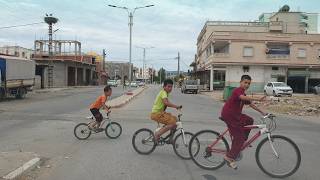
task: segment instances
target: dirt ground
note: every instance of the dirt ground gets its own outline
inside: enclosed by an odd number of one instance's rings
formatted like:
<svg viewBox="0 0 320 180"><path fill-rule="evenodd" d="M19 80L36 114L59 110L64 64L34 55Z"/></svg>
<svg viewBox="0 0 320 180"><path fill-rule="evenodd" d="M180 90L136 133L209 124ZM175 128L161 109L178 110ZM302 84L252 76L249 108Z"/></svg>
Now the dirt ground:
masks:
<svg viewBox="0 0 320 180"><path fill-rule="evenodd" d="M295 115L300 116L320 116L320 95L308 94L293 94L293 96L291 97L278 97L268 96L265 102L255 102L255 104L263 109L265 109L269 112L281 114ZM211 97L216 100L223 102L223 91L215 91L211 92L202 92L200 93ZM261 97L264 95L260 94L248 94L250 96L254 96Z"/></svg>

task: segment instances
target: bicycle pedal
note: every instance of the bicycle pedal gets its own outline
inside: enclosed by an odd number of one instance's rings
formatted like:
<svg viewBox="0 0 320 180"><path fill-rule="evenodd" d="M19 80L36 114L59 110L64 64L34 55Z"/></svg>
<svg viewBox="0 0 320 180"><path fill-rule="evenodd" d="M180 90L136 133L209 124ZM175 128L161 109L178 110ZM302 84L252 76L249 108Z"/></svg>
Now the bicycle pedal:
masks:
<svg viewBox="0 0 320 180"><path fill-rule="evenodd" d="M97 133L104 131L104 129L102 128L97 128L93 130L96 134Z"/></svg>

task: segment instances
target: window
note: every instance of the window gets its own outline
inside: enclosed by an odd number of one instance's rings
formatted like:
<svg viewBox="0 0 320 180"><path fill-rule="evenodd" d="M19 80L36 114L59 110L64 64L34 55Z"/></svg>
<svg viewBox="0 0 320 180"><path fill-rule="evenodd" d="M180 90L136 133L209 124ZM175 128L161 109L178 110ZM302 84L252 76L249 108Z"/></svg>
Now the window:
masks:
<svg viewBox="0 0 320 180"><path fill-rule="evenodd" d="M244 47L243 52L243 56L246 57L252 57L253 55L253 47Z"/></svg>
<svg viewBox="0 0 320 180"><path fill-rule="evenodd" d="M299 48L298 51L298 57L301 58L305 58L306 56L306 49Z"/></svg>
<svg viewBox="0 0 320 180"><path fill-rule="evenodd" d="M249 72L249 66L243 66L243 71L245 72Z"/></svg>
<svg viewBox="0 0 320 180"><path fill-rule="evenodd" d="M277 67L273 66L272 69L272 70L276 71L279 70L279 67Z"/></svg>
<svg viewBox="0 0 320 180"><path fill-rule="evenodd" d="M25 52L22 52L22 57L25 58Z"/></svg>
<svg viewBox="0 0 320 180"><path fill-rule="evenodd" d="M272 87L272 83L268 83L267 85L268 87Z"/></svg>

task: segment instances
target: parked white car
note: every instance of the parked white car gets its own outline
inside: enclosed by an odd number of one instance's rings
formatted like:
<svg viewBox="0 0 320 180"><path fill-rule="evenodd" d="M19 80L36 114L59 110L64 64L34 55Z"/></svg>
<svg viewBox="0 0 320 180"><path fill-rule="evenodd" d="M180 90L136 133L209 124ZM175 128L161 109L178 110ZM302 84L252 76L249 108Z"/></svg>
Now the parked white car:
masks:
<svg viewBox="0 0 320 180"><path fill-rule="evenodd" d="M320 84L319 84L316 86L312 87L312 90L314 94L319 94L320 96Z"/></svg>
<svg viewBox="0 0 320 180"><path fill-rule="evenodd" d="M264 88L264 93L267 95L279 96L283 95L292 96L293 92L293 89L289 86L286 84L282 82L270 82L266 84Z"/></svg>
<svg viewBox="0 0 320 180"><path fill-rule="evenodd" d="M108 80L107 83L107 85L114 87L117 87L118 85L116 80Z"/></svg>
<svg viewBox="0 0 320 180"><path fill-rule="evenodd" d="M131 87L136 87L134 88L138 87L138 83L136 81L132 81L131 83Z"/></svg>

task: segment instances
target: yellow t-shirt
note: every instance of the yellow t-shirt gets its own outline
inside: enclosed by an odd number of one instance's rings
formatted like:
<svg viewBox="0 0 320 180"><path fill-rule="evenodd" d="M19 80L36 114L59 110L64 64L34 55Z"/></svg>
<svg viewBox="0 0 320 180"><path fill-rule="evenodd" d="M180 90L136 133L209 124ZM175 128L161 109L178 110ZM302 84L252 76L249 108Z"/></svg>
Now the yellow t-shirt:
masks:
<svg viewBox="0 0 320 180"><path fill-rule="evenodd" d="M152 110L152 113L163 112L165 109L165 105L162 100L166 98L168 98L168 94L165 90L161 90L157 96L154 102Z"/></svg>

